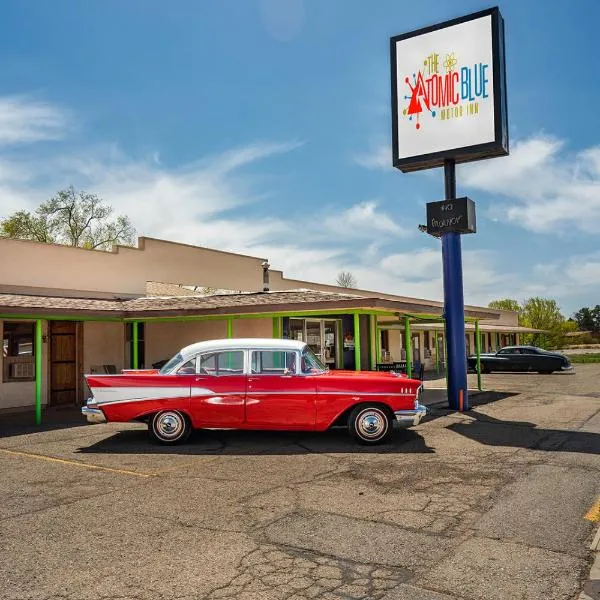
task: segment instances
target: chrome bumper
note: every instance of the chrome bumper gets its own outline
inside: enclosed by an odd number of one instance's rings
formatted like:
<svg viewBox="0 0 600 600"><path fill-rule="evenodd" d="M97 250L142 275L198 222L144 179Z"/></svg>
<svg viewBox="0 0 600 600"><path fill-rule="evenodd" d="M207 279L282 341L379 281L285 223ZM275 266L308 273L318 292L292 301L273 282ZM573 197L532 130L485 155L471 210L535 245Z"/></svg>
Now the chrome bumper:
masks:
<svg viewBox="0 0 600 600"><path fill-rule="evenodd" d="M411 410L402 410L394 412L396 421L402 425L411 426L415 426L419 424L422 419L426 416L427 410L425 406L421 405L417 401L415 408Z"/></svg>
<svg viewBox="0 0 600 600"><path fill-rule="evenodd" d="M563 366L561 367L561 371L570 371L574 370L574 367L571 365L567 365L569 366Z"/></svg>
<svg viewBox="0 0 600 600"><path fill-rule="evenodd" d="M83 415L86 417L89 423L105 423L107 422L106 418L104 414L100 409L92 408L87 406L83 406L81 410Z"/></svg>

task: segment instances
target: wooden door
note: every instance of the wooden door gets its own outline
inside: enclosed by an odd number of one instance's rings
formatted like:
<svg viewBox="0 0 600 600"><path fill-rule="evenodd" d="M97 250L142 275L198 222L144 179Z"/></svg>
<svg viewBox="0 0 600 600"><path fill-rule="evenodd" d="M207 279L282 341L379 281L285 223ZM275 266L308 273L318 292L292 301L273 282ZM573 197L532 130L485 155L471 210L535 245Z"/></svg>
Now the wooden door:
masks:
<svg viewBox="0 0 600 600"><path fill-rule="evenodd" d="M77 328L75 322L63 321L49 321L50 353L50 392L49 405L77 404Z"/></svg>

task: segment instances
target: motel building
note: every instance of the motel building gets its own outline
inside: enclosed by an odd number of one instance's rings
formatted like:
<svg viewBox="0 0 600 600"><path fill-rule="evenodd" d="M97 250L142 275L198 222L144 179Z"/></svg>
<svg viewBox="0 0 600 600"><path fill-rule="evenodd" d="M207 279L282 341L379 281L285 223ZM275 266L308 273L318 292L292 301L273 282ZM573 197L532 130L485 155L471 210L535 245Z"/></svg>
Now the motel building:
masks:
<svg viewBox="0 0 600 600"><path fill-rule="evenodd" d="M0 413L35 409L38 415L45 406L82 405L87 399L84 373L117 373L124 368L149 368L172 357L183 346L199 341L227 337L279 337L306 341L331 369L383 369L398 361L408 373L419 374L422 368L442 372L445 362L443 304L439 302L289 279L268 265L265 259L141 236L136 247L117 246L110 252L0 238L0 334L3 340L2 377L0 384ZM481 353L509 344L519 343L519 334L531 331L518 326L516 313L465 305L467 353L475 352L478 331Z"/></svg>

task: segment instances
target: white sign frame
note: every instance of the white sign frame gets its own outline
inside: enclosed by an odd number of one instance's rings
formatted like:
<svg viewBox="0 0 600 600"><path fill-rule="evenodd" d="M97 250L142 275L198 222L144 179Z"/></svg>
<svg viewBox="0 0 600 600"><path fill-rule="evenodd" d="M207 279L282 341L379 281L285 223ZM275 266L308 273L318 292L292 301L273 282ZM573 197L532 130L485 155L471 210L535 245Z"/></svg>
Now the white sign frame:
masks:
<svg viewBox="0 0 600 600"><path fill-rule="evenodd" d="M504 21L497 6L455 19L390 38L393 166L405 172L441 167L448 158L460 163L507 155L509 150L504 39Z"/></svg>

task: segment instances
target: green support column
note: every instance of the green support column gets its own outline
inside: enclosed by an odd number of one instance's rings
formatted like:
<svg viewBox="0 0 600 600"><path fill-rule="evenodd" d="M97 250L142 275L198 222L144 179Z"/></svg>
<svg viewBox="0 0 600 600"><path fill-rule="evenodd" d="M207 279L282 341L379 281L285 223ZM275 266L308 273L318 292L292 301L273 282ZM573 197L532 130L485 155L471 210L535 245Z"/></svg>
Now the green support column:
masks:
<svg viewBox="0 0 600 600"><path fill-rule="evenodd" d="M381 357L382 353L381 338L381 331L382 331L376 322L376 363L381 363L382 361Z"/></svg>
<svg viewBox="0 0 600 600"><path fill-rule="evenodd" d="M344 368L344 339L343 324L341 320L338 320L336 324L337 337L336 350L336 360L337 368L342 369Z"/></svg>
<svg viewBox="0 0 600 600"><path fill-rule="evenodd" d="M229 339L233 338L233 320L232 318L228 318L227 321L227 338Z"/></svg>
<svg viewBox="0 0 600 600"><path fill-rule="evenodd" d="M132 321L132 341L133 345L132 354L132 369L138 369L139 361L138 350L139 342L138 325L138 321Z"/></svg>
<svg viewBox="0 0 600 600"><path fill-rule="evenodd" d="M40 426L42 418L42 320L36 320L35 335L35 424Z"/></svg>
<svg viewBox="0 0 600 600"><path fill-rule="evenodd" d="M439 374L439 340L438 333L439 332L435 331L435 357L436 373Z"/></svg>
<svg viewBox="0 0 600 600"><path fill-rule="evenodd" d="M476 356L477 360L476 361L477 374L478 390L482 392L481 373L481 365L480 361L481 349L481 338L479 326L479 320L475 320L475 336Z"/></svg>
<svg viewBox="0 0 600 600"><path fill-rule="evenodd" d="M354 341L355 363L355 370L357 371L361 370L361 358L360 335L360 315L356 313L354 315Z"/></svg>
<svg viewBox="0 0 600 600"><path fill-rule="evenodd" d="M274 339L278 339L282 337L281 328L281 318L279 317L273 317L272 322L272 336Z"/></svg>
<svg viewBox="0 0 600 600"><path fill-rule="evenodd" d="M407 315L405 318L405 345L406 353L407 373L407 377L412 378L412 345L411 334L410 319Z"/></svg>
<svg viewBox="0 0 600 600"><path fill-rule="evenodd" d="M376 367L376 363L377 359L376 354L376 338L377 334L376 323L376 317L372 315L369 316L370 346L370 369L375 371Z"/></svg>

